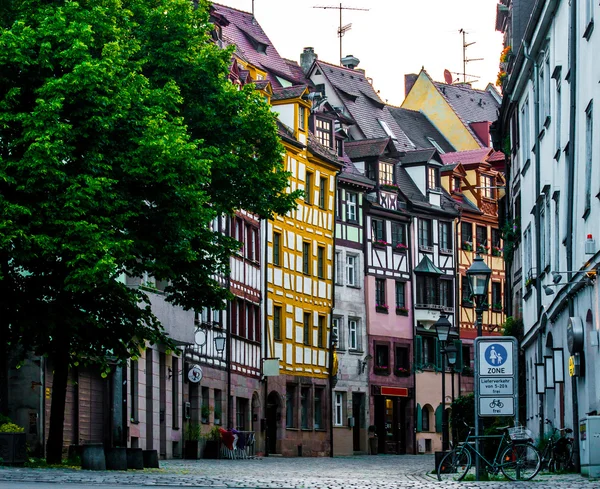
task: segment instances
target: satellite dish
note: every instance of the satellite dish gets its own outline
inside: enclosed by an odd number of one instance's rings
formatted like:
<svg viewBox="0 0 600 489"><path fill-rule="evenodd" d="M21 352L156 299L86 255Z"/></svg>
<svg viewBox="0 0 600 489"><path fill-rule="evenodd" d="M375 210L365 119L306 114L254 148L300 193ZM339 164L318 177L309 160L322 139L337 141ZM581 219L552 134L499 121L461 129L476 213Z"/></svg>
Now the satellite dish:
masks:
<svg viewBox="0 0 600 489"><path fill-rule="evenodd" d="M451 85L453 81L453 78L451 72L447 69L445 69L444 72L444 77L446 84Z"/></svg>

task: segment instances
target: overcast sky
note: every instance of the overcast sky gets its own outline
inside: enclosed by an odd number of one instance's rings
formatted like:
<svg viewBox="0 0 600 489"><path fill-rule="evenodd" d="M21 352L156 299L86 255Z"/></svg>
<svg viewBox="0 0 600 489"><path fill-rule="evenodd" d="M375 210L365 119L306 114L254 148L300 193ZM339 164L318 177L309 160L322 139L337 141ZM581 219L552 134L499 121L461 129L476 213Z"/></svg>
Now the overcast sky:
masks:
<svg viewBox="0 0 600 489"><path fill-rule="evenodd" d="M463 72L462 57L462 35L458 31L463 28L467 33L467 43L475 43L467 49L467 58L485 58L467 64L466 73L480 77L472 86L483 89L490 82L495 83L502 46L502 36L495 29L496 0L344 0L342 7L368 9L368 11L342 10L342 25L353 24L343 38L343 55L352 54L361 60L359 67L366 70L366 76L372 78L375 89L380 91L380 97L391 104L400 105L404 97L404 73L417 73L423 66L434 80L444 81L444 69L459 73ZM254 9L256 18L282 57L298 61L304 47L313 46L321 61L339 64L339 39L336 34L339 24L339 9L314 9L315 5L339 7L339 0L254 0ZM222 0L215 2L248 12L252 12L252 0ZM452 74L455 79L460 75Z"/></svg>

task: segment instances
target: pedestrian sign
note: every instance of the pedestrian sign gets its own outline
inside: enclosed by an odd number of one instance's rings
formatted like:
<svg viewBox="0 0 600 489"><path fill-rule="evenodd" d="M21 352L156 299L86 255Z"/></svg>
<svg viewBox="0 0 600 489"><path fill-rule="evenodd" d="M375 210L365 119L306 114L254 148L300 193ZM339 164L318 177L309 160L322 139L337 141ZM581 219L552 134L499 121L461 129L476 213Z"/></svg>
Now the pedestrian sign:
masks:
<svg viewBox="0 0 600 489"><path fill-rule="evenodd" d="M513 349L511 341L502 341L498 339L492 339L492 341L480 342L478 346L479 360L479 374L483 376L513 376Z"/></svg>

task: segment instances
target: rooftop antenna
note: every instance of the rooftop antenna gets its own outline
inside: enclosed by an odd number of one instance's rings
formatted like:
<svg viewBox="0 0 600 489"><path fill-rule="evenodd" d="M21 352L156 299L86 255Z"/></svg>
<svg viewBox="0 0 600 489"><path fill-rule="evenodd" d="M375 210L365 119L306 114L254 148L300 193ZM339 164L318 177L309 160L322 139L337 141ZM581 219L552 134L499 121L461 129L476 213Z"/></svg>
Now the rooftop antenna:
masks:
<svg viewBox="0 0 600 489"><path fill-rule="evenodd" d="M342 63L342 38L347 31L351 29L352 24L343 25L342 20L342 10L352 10L369 11L369 9L358 8L344 7L341 2L338 6L313 6L313 8L328 9L339 9L339 26L337 30L337 34L340 40L340 58L340 66Z"/></svg>
<svg viewBox="0 0 600 489"><path fill-rule="evenodd" d="M467 76L472 77L479 78L472 75L466 74L466 65L470 62L483 60L485 58L467 58L466 52L467 48L476 43L475 42L467 43L466 40L466 35L468 34L465 30L461 28L458 32L462 34L463 40L463 73L457 73L463 76L463 82L465 83L467 82L466 78Z"/></svg>

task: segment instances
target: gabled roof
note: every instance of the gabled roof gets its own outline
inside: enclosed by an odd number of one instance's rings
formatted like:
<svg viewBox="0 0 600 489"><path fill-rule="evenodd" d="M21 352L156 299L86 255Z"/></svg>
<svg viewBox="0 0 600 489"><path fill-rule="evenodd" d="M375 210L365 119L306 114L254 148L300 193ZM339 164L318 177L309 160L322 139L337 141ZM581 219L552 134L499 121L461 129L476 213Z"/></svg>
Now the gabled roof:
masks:
<svg viewBox="0 0 600 489"><path fill-rule="evenodd" d="M387 107L381 100L362 70L355 70L326 63L322 61L316 60L311 69L309 75L318 69L333 87L346 108L349 115L355 120L358 127L366 139L389 137L379 120L384 122L396 138L394 143L398 150L403 151L414 149L414 145L398 125Z"/></svg>
<svg viewBox="0 0 600 489"><path fill-rule="evenodd" d="M267 71L269 79L275 88L282 85L277 78L277 75L291 82L297 81L294 74L290 70L287 64L277 51L261 27L251 13L214 3L213 8L213 13L226 21L222 27L223 41L227 44L234 44L237 52L241 58Z"/></svg>
<svg viewBox="0 0 600 489"><path fill-rule="evenodd" d="M300 81L304 84L311 85L312 87L312 82L307 78L302 68L296 61L285 58L283 58L289 70L293 75L295 79Z"/></svg>
<svg viewBox="0 0 600 489"><path fill-rule="evenodd" d="M401 164L426 163L435 158L436 159L441 162L439 159L439 154L436 149L432 148L423 149L408 151L405 155L401 157Z"/></svg>
<svg viewBox="0 0 600 489"><path fill-rule="evenodd" d="M447 153L440 155L443 163L447 165L454 163L460 163L464 165L474 163L483 163L487 161L487 157L494 151L489 148L479 148L481 149L470 150L451 153Z"/></svg>
<svg viewBox="0 0 600 489"><path fill-rule="evenodd" d="M391 114L398 124L413 143L417 149L430 148L435 147L429 139L430 138L436 142L444 152L452 152L456 150L437 129L425 115L421 112L398 107L388 106Z"/></svg>
<svg viewBox="0 0 600 489"><path fill-rule="evenodd" d="M282 88L284 87L273 88L273 94L270 100L283 100L299 98L308 90L306 86L302 85L295 85L297 86L288 87Z"/></svg>
<svg viewBox="0 0 600 489"><path fill-rule="evenodd" d="M423 257L417 266L413 269L414 273L418 273L434 275L445 275L431 260L425 253Z"/></svg>
<svg viewBox="0 0 600 489"><path fill-rule="evenodd" d="M342 169L338 177L340 181L343 181L355 184L359 184L368 188L372 188L375 186L375 182L368 178L358 171L354 164L350 161L348 157L344 157L342 160Z"/></svg>
<svg viewBox="0 0 600 489"><path fill-rule="evenodd" d="M467 123L487 121L494 122L498 117L498 112L500 105L495 98L489 91L475 89L465 84L454 84L450 85L439 82L433 82L436 87L457 115Z"/></svg>
<svg viewBox="0 0 600 489"><path fill-rule="evenodd" d="M380 157L386 150L391 150L392 154L397 154L391 138L385 137L386 138L368 139L355 141L351 141L344 143L344 147L346 154L353 160L370 157Z"/></svg>

